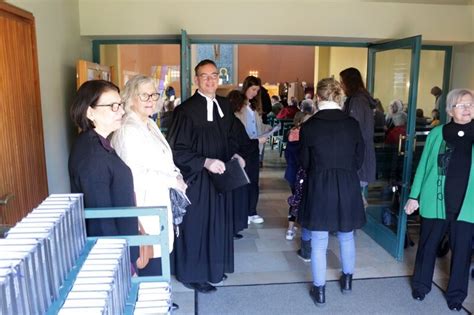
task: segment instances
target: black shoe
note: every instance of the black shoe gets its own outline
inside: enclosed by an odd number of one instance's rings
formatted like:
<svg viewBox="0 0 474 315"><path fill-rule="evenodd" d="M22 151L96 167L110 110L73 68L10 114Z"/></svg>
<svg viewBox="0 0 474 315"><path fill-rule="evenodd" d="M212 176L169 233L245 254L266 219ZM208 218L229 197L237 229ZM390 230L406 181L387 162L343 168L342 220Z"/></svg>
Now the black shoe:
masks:
<svg viewBox="0 0 474 315"><path fill-rule="evenodd" d="M243 235L238 233L234 234L233 238L234 240L238 240L243 238Z"/></svg>
<svg viewBox="0 0 474 315"><path fill-rule="evenodd" d="M454 311L458 311L458 312L462 310L462 303L456 302L449 302L448 300L448 306L450 310Z"/></svg>
<svg viewBox="0 0 474 315"><path fill-rule="evenodd" d="M342 273L340 280L341 292L344 294L350 293L352 290L352 274L348 274Z"/></svg>
<svg viewBox="0 0 474 315"><path fill-rule="evenodd" d="M179 305L175 303L172 303L171 310L172 311L180 310L179 309Z"/></svg>
<svg viewBox="0 0 474 315"><path fill-rule="evenodd" d="M318 286L313 285L310 291L310 296L317 307L318 306L324 306L325 304L325 285L321 286L318 287Z"/></svg>
<svg viewBox="0 0 474 315"><path fill-rule="evenodd" d="M220 281L214 282L211 281L210 283L215 284L219 283L226 280L228 277L226 274L224 274L221 279Z"/></svg>
<svg viewBox="0 0 474 315"><path fill-rule="evenodd" d="M217 290L217 288L207 282L202 282L204 283L183 283L183 285L187 288L197 291L201 293L208 293L213 292Z"/></svg>
<svg viewBox="0 0 474 315"><path fill-rule="evenodd" d="M412 292L412 296L415 300L422 301L424 300L425 296L425 295L426 294L422 293L416 289L413 289Z"/></svg>
<svg viewBox="0 0 474 315"><path fill-rule="evenodd" d="M308 262L312 261L311 260L311 240L307 240L307 241L301 239L301 247L297 252L298 257L300 257L303 261Z"/></svg>

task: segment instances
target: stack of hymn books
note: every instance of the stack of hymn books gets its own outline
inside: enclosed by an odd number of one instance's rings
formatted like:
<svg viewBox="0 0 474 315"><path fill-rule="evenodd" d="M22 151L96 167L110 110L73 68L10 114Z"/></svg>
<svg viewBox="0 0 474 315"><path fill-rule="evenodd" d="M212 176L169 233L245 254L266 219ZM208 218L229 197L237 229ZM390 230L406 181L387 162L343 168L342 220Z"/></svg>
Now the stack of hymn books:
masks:
<svg viewBox="0 0 474 315"><path fill-rule="evenodd" d="M108 315L123 314L131 285L131 276L130 259L127 241L123 239L98 239L81 268L67 297L58 314L62 315L83 314L89 315L94 314L101 314Z"/></svg>
<svg viewBox="0 0 474 315"><path fill-rule="evenodd" d="M86 235L82 196L78 194L71 194L67 195L51 195L42 203L12 228L8 232L5 239L0 239L0 314L4 315L31 314L45 314L53 301L59 297L59 290L75 262L83 250L86 242Z"/></svg>

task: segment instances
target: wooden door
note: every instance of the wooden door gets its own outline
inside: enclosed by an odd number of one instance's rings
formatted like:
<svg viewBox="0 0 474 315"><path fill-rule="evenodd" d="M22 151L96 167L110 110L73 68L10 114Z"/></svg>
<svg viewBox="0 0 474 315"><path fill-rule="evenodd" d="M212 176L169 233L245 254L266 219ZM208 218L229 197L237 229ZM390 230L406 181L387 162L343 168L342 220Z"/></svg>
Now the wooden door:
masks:
<svg viewBox="0 0 474 315"><path fill-rule="evenodd" d="M6 3L0 1L0 200L9 199L7 203L0 201L0 216L3 224L13 225L41 202L48 195L44 148L37 54L35 23L33 15Z"/></svg>

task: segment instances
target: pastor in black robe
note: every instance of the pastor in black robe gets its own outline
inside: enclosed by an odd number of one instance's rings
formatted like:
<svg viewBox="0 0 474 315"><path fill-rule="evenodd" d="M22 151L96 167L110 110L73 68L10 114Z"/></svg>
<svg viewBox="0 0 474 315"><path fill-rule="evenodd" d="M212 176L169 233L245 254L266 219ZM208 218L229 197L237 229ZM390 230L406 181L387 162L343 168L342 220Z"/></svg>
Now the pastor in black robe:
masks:
<svg viewBox="0 0 474 315"><path fill-rule="evenodd" d="M211 181L208 170L204 166L206 158L218 159L226 163L238 151L238 145L232 133L234 118L229 104L226 98L215 96L224 115L220 117L214 104L213 122L207 121L207 105L205 97L196 92L193 96L184 102L174 110L173 120L168 133L168 141L172 149L175 164L180 170L188 186L186 193L191 202L180 228L180 234L175 241L175 274L177 279L184 283L200 283L207 282L216 283L221 281L225 273L233 272L234 267L233 246L233 225L232 192L222 193L217 192Z"/></svg>

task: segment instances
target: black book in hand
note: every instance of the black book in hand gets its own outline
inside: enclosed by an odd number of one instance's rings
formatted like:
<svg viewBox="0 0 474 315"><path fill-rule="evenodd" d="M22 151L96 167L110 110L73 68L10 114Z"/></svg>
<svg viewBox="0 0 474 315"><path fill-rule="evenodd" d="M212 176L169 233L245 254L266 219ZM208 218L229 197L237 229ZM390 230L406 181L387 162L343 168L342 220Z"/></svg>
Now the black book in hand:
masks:
<svg viewBox="0 0 474 315"><path fill-rule="evenodd" d="M233 158L224 164L226 169L223 174L218 174L209 172L212 182L214 186L218 192L227 192L250 183L250 181L243 167L241 167L237 159Z"/></svg>

